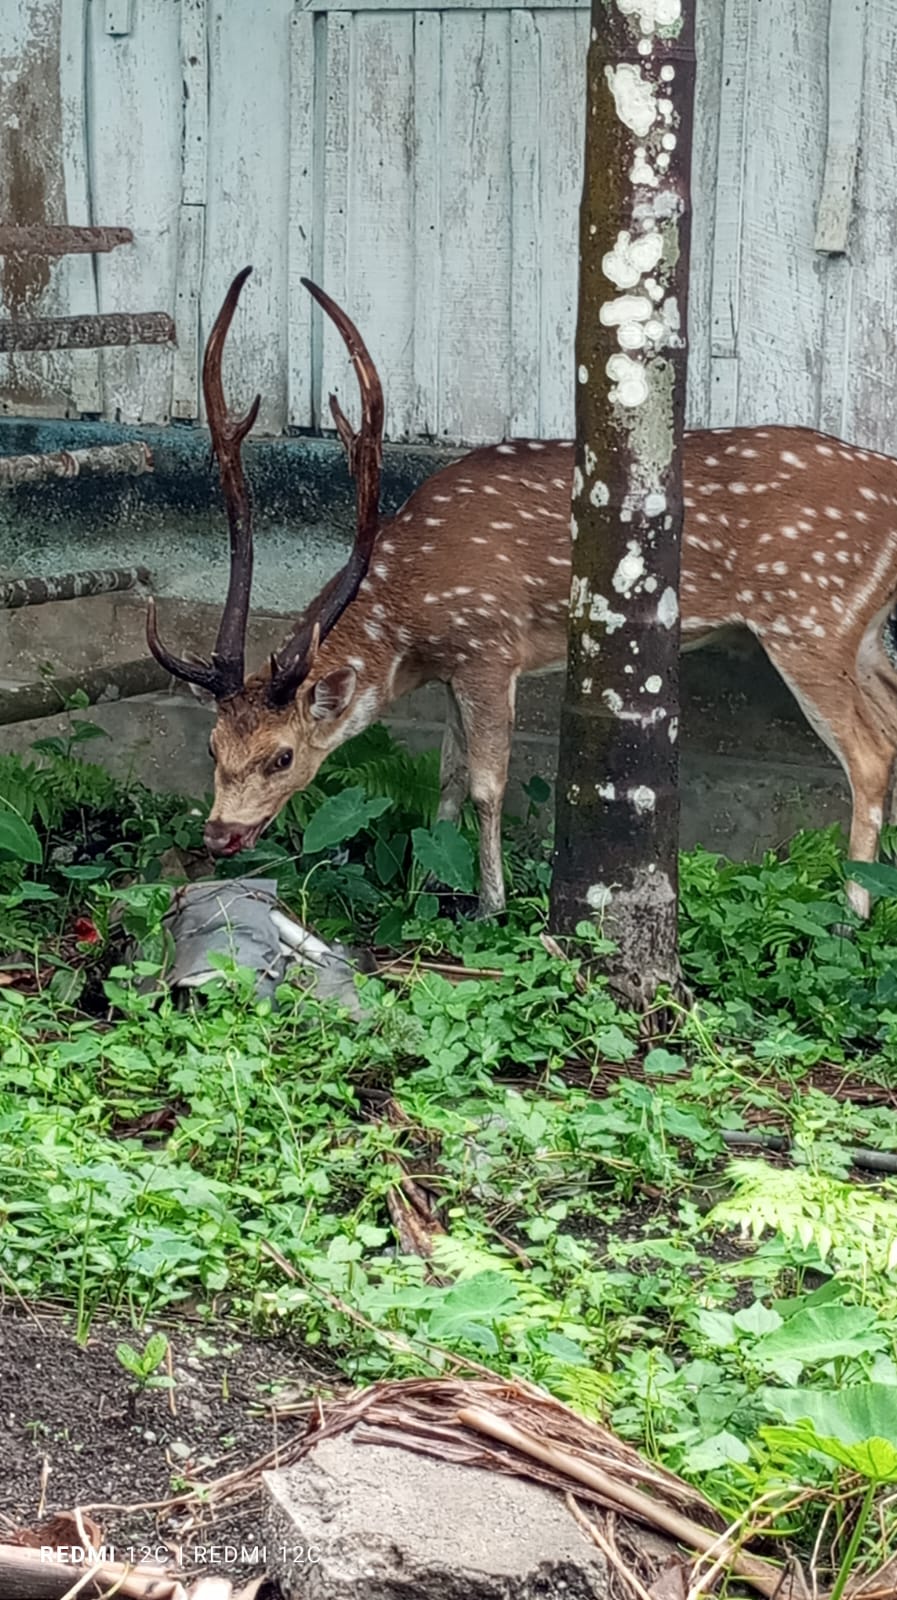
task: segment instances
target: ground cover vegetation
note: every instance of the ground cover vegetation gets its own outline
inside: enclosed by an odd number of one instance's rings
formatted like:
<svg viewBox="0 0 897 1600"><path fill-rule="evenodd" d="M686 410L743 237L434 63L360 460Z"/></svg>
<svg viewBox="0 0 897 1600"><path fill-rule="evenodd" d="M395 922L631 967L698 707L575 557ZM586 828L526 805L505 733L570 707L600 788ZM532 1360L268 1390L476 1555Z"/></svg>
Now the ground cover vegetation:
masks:
<svg viewBox="0 0 897 1600"><path fill-rule="evenodd" d="M378 728L343 748L252 854L219 870L276 877L285 906L325 937L378 950L381 970L359 980L362 1021L286 982L273 1003L256 999L252 975L222 962L219 979L187 1007L152 983L167 959L162 921L177 875L203 874L202 806L119 782L80 756L97 729L75 715L69 736L41 741L29 760L0 757L0 1288L7 1298L65 1305L80 1338L111 1316L131 1326L122 1359L139 1389L159 1377L158 1328L183 1311L256 1329L286 1329L350 1381L481 1367L530 1378L699 1485L731 1522L816 1560L838 1595L859 1561L883 1562L897 1533L897 1190L897 871L886 863L866 872L877 899L870 924L858 925L845 905L843 843L836 830L804 833L756 865L734 864L698 849L682 856L681 955L693 1004L679 1007L673 1031L646 1041L643 1022L619 1007L601 975L605 942L593 928L564 950L545 938L549 866L547 786L531 782L526 816L506 831L511 912L496 926L468 920L475 873L474 822L435 823L438 758L410 756ZM410 1184L431 1196L438 1214L424 1260L396 1230L394 1197Z"/></svg>

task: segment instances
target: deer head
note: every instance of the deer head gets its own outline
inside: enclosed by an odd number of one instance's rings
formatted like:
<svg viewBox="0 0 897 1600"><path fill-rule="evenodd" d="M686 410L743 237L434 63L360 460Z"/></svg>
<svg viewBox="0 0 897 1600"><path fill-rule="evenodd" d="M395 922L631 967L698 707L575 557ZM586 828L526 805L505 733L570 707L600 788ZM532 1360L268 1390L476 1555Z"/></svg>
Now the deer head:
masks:
<svg viewBox="0 0 897 1600"><path fill-rule="evenodd" d="M356 689L355 672L347 665L328 672L319 661L319 649L354 598L367 572L378 528L384 401L377 371L356 328L330 297L307 279L301 280L339 330L356 370L362 399L362 425L356 436L332 394L329 405L356 483L357 527L350 559L308 606L292 635L261 672L245 677L245 638L251 591L253 548L250 498L242 467L241 444L254 425L261 397L257 397L242 419L228 415L221 377L223 347L244 284L252 269L247 267L234 278L208 340L203 363L203 389L213 449L217 458L230 533L230 580L215 646L208 662L176 657L159 641L153 601L148 604L147 639L150 651L163 668L217 704L217 716L209 747L215 763L215 799L205 830L205 843L213 855L230 855L252 846L289 797L312 781L327 753L345 738Z"/></svg>

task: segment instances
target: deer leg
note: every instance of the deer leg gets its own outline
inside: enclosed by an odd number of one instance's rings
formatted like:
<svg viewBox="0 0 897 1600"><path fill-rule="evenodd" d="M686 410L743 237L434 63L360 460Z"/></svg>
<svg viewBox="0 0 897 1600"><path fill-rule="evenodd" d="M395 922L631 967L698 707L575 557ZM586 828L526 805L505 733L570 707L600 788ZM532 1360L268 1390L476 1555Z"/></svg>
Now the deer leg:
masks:
<svg viewBox="0 0 897 1600"><path fill-rule="evenodd" d="M507 783L516 694L516 673L497 690L480 682L455 681L454 688L468 752L470 791L478 815L480 830L480 888L478 917L489 918L504 910L506 902L502 859L501 828L503 802Z"/></svg>
<svg viewBox="0 0 897 1600"><path fill-rule="evenodd" d="M857 754L857 759L847 764L852 793L852 812L848 852L850 861L874 863L878 855L880 836L894 757L893 746L864 746ZM848 881L846 891L849 904L859 917L866 919L870 912L870 893L853 882Z"/></svg>
<svg viewBox="0 0 897 1600"><path fill-rule="evenodd" d="M469 777L466 741L458 703L451 685L447 684L447 713L441 751L440 776L440 796L437 819L457 822L469 791Z"/></svg>

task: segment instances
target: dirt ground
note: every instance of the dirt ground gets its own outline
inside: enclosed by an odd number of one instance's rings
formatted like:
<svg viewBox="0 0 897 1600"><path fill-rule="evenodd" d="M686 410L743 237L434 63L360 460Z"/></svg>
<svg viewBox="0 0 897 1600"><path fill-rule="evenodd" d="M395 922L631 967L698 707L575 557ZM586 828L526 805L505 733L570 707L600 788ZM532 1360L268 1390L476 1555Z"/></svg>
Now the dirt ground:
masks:
<svg viewBox="0 0 897 1600"><path fill-rule="evenodd" d="M204 1483L252 1462L305 1431L302 1414L278 1420L271 1406L295 1404L328 1387L326 1376L313 1370L298 1351L281 1342L257 1340L198 1323L158 1324L170 1339L175 1388L138 1391L114 1353L121 1340L142 1351L149 1332L95 1325L85 1347L78 1346L68 1320L54 1313L0 1310L0 1537L14 1527L30 1527L57 1513L79 1507L91 1514L116 1560L181 1560L185 1575L215 1570L238 1584L265 1570L260 1496L234 1508L203 1514L202 1525L184 1528L185 1511L148 1507L147 1502L164 1501L190 1483Z"/></svg>

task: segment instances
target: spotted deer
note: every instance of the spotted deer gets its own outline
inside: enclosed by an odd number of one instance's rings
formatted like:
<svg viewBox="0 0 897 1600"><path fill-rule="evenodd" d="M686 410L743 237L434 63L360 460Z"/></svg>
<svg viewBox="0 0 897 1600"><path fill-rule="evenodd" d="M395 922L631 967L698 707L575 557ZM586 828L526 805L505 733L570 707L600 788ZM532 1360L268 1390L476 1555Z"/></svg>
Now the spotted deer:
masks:
<svg viewBox="0 0 897 1600"><path fill-rule="evenodd" d="M208 341L203 368L204 399L230 527L230 582L214 650L208 662L176 658L159 641L152 603L147 618L148 647L164 668L218 702L210 748L215 762L215 794L204 837L212 855L231 855L251 846L293 793L309 784L329 752L379 718L396 698L432 679L446 683L448 712L442 748L440 818L456 819L469 792L480 822L480 913L496 914L505 904L501 849L501 821L519 676L564 662L571 573L570 512L574 459L571 441L514 440L475 450L431 476L391 519L379 514L383 397L377 371L355 326L323 290L303 280L346 343L361 390L362 422L356 435L331 395L331 411L356 481L357 529L349 560L305 610L293 634L262 670L245 677L244 653L252 568L252 515L239 450L258 413L258 399L240 421L227 414L221 379L222 351L248 268L235 277ZM683 649L696 648L721 629L740 623L756 636L809 722L844 767L852 792L851 859L875 860L897 738L897 462L802 427L707 429L686 434L681 592ZM850 884L850 900L860 915L868 914L868 895Z"/></svg>

